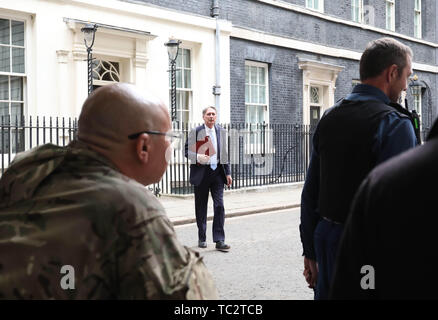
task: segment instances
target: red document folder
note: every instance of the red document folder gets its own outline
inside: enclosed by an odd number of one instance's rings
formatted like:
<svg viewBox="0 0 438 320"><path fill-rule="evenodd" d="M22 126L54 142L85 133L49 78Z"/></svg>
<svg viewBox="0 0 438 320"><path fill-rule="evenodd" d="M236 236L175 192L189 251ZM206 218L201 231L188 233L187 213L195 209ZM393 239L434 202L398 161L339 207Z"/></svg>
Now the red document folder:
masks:
<svg viewBox="0 0 438 320"><path fill-rule="evenodd" d="M217 153L216 152L212 143L208 135L202 140L196 141L196 148L191 148L192 151L197 153L198 154L202 154L210 156L211 156Z"/></svg>

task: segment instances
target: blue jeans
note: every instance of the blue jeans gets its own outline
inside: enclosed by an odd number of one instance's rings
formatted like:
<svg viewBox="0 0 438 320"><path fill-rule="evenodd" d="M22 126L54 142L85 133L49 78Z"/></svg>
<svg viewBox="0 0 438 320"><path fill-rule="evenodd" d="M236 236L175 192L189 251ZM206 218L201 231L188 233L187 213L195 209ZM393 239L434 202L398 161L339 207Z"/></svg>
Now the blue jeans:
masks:
<svg viewBox="0 0 438 320"><path fill-rule="evenodd" d="M343 225L328 221L324 219L321 219L316 228L314 234L314 243L316 256L316 260L318 264L318 273L317 284L315 290L315 300L321 300L328 299L329 292L337 255L337 251L339 243L343 230Z"/></svg>

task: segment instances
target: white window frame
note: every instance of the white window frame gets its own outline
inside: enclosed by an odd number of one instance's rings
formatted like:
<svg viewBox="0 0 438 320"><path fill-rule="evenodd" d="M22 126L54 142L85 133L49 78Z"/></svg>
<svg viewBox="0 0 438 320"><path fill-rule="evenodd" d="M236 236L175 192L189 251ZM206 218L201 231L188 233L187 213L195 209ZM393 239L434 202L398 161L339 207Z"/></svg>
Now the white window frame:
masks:
<svg viewBox="0 0 438 320"><path fill-rule="evenodd" d="M267 63L263 63L247 60L245 62L245 66L251 67L252 66L256 67L263 68L265 72L265 103L251 103L245 100L245 123L246 121L247 113L246 111L248 106L263 106L265 107L264 114L265 123L269 123L269 72L268 68L269 68ZM245 85L247 85L247 79L245 79ZM251 94L248 95L251 96Z"/></svg>
<svg viewBox="0 0 438 320"><path fill-rule="evenodd" d="M395 9L396 1L394 0L385 0L386 2L386 15L385 13L386 19L386 29L391 31L395 31ZM387 14L390 13L390 15Z"/></svg>
<svg viewBox="0 0 438 320"><path fill-rule="evenodd" d="M421 10L422 5L422 1L420 0L414 0L415 4L414 5L414 36L421 39L422 37L422 8Z"/></svg>
<svg viewBox="0 0 438 320"><path fill-rule="evenodd" d="M248 106L260 106L264 107L264 122L266 126L265 137L264 135L265 141L269 141L271 137L269 133L269 113L270 109L269 100L270 99L269 92L269 65L266 63L258 62L249 60L245 60L245 67L256 67L264 69L264 77L265 81L264 85L265 89L265 103L254 103L246 101L246 92L245 95L245 121L247 124L249 130L251 125L251 130L256 130L257 126L261 129L261 124L257 124L251 123L247 121L247 112ZM245 154L253 154L270 153L274 152L273 145L269 148L262 150L262 137L261 132L256 133L255 139L247 132L245 140ZM245 86L249 84L249 79L246 79L246 71L245 73ZM249 92L249 96L251 97L251 92ZM259 84L259 80L257 83ZM270 145L268 142L268 146ZM258 78L258 71L257 76Z"/></svg>
<svg viewBox="0 0 438 320"><path fill-rule="evenodd" d="M0 18L5 20L9 20L9 33L10 43L8 44L0 44L1 47L10 47L10 71L0 71L0 75L8 77L8 91L9 98L6 100L0 100L0 102L8 103L9 108L8 113L12 118L12 112L11 105L14 103L18 103L22 104L22 116L26 116L27 104L27 78L28 66L27 62L28 48L28 41L27 36L28 31L27 20L19 17L9 16L0 16ZM13 64L12 49L15 48L20 48L24 49L24 73L13 72ZM16 45L12 44L12 21L23 22L23 45ZM17 77L22 78L22 100L12 100L11 81L11 77ZM7 168L9 161L8 156L11 155L11 162L17 153L12 151L12 138L16 134L13 132L8 130L11 136L9 140L9 152L2 154L0 148L0 157L2 157L6 168ZM25 138L24 143L25 150L28 142ZM11 118L11 124L14 123L14 119ZM17 120L21 123L21 117Z"/></svg>
<svg viewBox="0 0 438 320"><path fill-rule="evenodd" d="M111 81L107 80L95 79L93 76L93 85L102 86L103 86L115 83L122 82L123 68L124 63L122 62L120 58L113 57L109 57L97 56L92 58L94 59L92 60L98 60L112 64L112 62L115 62L119 64L119 68L118 73L119 81ZM96 74L93 67L93 75Z"/></svg>
<svg viewBox="0 0 438 320"><path fill-rule="evenodd" d="M176 113L180 113L180 117L176 117L183 120L183 112L188 112L187 123L190 123L192 119L193 101L193 59L194 61L193 54L193 48L185 46L180 46L178 50L186 50L190 52L190 66L189 68L184 65L184 60L182 60L182 67L176 67L176 77L178 77L178 72L181 72L182 69L181 80L182 87L176 86L176 99L178 99L178 92L189 92L189 104L186 109L178 108L178 101L176 101L177 108ZM185 71L190 70L190 88L185 88L185 76L184 78ZM171 105L171 74L169 71L169 108ZM180 106L181 106L183 101L180 101ZM181 57L179 53L177 58ZM170 64L169 69L170 71Z"/></svg>
<svg viewBox="0 0 438 320"><path fill-rule="evenodd" d="M306 8L312 10L317 11L323 13L324 11L324 0L306 0L305 4Z"/></svg>
<svg viewBox="0 0 438 320"><path fill-rule="evenodd" d="M324 90L323 86L319 85L315 85L311 84L309 88L310 92L309 99L310 97L309 104L311 106L323 107L324 103ZM317 88L319 92L319 102L312 102L311 100L311 96L312 88Z"/></svg>
<svg viewBox="0 0 438 320"><path fill-rule="evenodd" d="M312 116L310 113L311 107L318 107L319 109L319 119L321 119L321 117L324 111L324 100L325 90L324 86L317 84L311 83L309 87L309 115L311 120ZM316 102L312 102L312 88L318 88L319 94L319 100L316 104Z"/></svg>
<svg viewBox="0 0 438 320"><path fill-rule="evenodd" d="M351 7L352 21L360 23L363 23L364 19L364 11L363 0L351 0ZM356 9L358 6L358 16L356 16Z"/></svg>

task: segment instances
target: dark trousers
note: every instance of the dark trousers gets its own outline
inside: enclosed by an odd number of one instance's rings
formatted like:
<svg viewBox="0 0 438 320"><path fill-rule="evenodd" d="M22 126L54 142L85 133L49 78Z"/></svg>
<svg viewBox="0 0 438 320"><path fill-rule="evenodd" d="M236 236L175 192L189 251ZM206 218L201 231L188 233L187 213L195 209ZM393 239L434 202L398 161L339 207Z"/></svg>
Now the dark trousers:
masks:
<svg viewBox="0 0 438 320"><path fill-rule="evenodd" d="M317 284L315 290L315 300L321 300L328 299L331 281L333 275L339 242L343 231L343 225L328 221L324 219L321 219L316 228L314 234L314 242L317 264L318 262L318 273Z"/></svg>
<svg viewBox="0 0 438 320"><path fill-rule="evenodd" d="M206 241L207 216L208 200L209 192L210 190L213 200L214 214L212 231L213 235L213 241L216 242L225 240L224 225L225 216L223 200L224 182L219 173L219 168L213 171L210 167L208 167L205 175L200 185L194 187L195 197L195 208L198 231L198 241Z"/></svg>

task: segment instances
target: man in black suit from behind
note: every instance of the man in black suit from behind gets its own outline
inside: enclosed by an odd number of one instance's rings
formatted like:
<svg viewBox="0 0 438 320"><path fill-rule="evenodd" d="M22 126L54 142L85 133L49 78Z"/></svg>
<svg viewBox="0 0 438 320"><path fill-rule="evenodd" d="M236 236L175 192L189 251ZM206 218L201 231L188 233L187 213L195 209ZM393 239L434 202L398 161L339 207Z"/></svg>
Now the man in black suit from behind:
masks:
<svg viewBox="0 0 438 320"><path fill-rule="evenodd" d="M225 243L225 234L224 229L225 213L223 199L224 184L230 186L232 182L228 160L226 144L227 140L227 135L225 130L216 124L217 114L216 109L211 106L206 108L202 111L203 115L204 125L199 126L191 131L185 145L185 156L191 160L190 173L190 183L195 187L195 207L198 230L198 245L201 249L207 247L206 237L207 217L208 196L210 190L213 200L214 208L213 229L213 240L216 244L216 249L222 251L228 251L231 247Z"/></svg>
<svg viewBox="0 0 438 320"><path fill-rule="evenodd" d="M438 218L437 211L438 150L438 120L436 120L424 144L401 154L377 166L362 183L355 196L339 247L330 299L379 299L383 300L418 299L438 299L438 278L432 274L438 268L437 233Z"/></svg>

